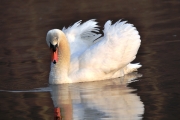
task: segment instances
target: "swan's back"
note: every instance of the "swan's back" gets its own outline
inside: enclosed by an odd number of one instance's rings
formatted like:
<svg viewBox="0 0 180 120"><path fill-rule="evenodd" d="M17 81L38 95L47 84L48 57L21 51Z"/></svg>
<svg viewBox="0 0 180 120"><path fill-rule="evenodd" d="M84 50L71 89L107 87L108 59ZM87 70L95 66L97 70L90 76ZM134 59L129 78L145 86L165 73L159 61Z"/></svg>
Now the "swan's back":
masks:
<svg viewBox="0 0 180 120"><path fill-rule="evenodd" d="M85 78L96 79L108 79L112 77L117 71L121 70L134 60L135 58L141 42L139 34L135 27L131 24L124 22L119 21L117 22L113 25L111 25L111 21L107 21L104 27L104 36L102 37L100 41L88 48L79 58L79 70L76 74Z"/></svg>

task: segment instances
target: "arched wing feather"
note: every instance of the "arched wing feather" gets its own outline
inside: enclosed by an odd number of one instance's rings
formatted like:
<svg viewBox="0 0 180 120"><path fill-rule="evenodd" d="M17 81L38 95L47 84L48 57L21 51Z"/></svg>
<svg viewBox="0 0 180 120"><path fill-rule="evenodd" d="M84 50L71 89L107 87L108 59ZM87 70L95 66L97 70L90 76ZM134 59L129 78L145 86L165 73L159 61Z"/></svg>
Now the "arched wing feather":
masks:
<svg viewBox="0 0 180 120"><path fill-rule="evenodd" d="M104 37L102 37L100 41L93 45L84 52L79 58L80 68L93 68L99 70L105 73L109 73L114 71L114 72L124 67L135 59L136 55L140 45L141 39L140 41L140 36L138 32L135 27L131 24L126 23L126 21L121 22L121 21L116 22L115 24L111 25L111 21L107 21L104 26Z"/></svg>
<svg viewBox="0 0 180 120"><path fill-rule="evenodd" d="M100 31L99 30L97 23L94 19L90 20L89 20L82 24L81 25L81 20L77 22L73 25L67 28L66 30L65 26L62 30L66 35L67 38L70 45L71 55L79 56L76 54L80 54L79 55L83 52L90 46L92 45L94 40L95 40L101 36L101 34L96 34Z"/></svg>

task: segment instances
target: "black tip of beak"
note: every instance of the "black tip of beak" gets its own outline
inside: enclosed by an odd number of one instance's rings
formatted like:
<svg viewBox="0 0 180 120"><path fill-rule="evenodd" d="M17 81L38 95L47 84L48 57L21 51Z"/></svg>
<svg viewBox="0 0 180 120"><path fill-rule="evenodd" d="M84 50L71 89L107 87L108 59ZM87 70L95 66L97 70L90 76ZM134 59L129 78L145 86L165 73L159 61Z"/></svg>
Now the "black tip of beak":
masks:
<svg viewBox="0 0 180 120"><path fill-rule="evenodd" d="M53 63L56 64L56 61L54 59Z"/></svg>

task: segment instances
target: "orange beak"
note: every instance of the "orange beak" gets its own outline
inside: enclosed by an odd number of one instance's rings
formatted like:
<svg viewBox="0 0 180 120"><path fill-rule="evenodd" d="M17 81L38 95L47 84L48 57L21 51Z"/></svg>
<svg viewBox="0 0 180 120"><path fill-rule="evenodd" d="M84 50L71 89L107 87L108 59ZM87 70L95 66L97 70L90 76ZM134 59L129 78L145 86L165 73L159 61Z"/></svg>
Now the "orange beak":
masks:
<svg viewBox="0 0 180 120"><path fill-rule="evenodd" d="M58 50L55 51L55 53L52 49L51 52L51 59L54 64L56 64L58 60L58 51L57 53Z"/></svg>

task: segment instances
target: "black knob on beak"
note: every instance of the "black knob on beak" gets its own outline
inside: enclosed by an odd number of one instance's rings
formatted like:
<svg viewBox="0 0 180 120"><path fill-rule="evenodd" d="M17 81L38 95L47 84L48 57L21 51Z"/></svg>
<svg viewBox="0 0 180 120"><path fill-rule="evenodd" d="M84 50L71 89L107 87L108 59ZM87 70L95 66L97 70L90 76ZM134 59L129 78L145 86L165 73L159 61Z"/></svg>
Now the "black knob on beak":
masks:
<svg viewBox="0 0 180 120"><path fill-rule="evenodd" d="M57 45L52 45L50 42L50 47L53 51L54 53L57 49L58 45L56 44Z"/></svg>

